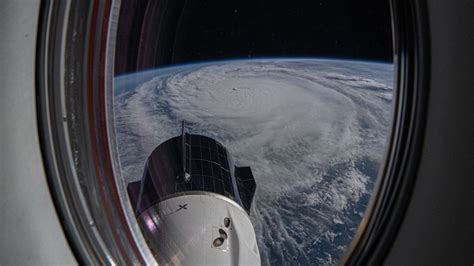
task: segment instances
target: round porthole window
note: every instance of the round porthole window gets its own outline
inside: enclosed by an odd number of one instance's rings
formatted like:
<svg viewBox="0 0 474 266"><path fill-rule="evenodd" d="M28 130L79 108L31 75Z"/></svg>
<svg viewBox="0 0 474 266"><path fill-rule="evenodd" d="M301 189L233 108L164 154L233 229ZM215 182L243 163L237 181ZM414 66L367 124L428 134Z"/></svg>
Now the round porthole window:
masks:
<svg viewBox="0 0 474 266"><path fill-rule="evenodd" d="M200 236L212 234L212 223L224 227L212 241L214 247L220 247L228 237L236 235L236 248L248 255L245 263L284 264L290 261L301 264L336 264L347 250L351 253L358 249L350 245L354 237L359 241L368 229L362 221L373 214L374 207L390 178L377 178L394 172L387 160L400 154L392 148L404 131L390 131L401 123L402 109L410 106L402 103L409 91L396 92L399 75L408 75L403 65L415 66L392 55L403 45L391 38L403 27L391 28L397 4L390 7L388 1L369 1L355 3L342 1L305 1L289 7L287 2L243 1L113 1L85 3L46 2L43 6L38 60L39 112L43 150L52 189L70 239L86 262L96 264L117 262L125 264L178 261L184 263L197 260L180 255L182 247L198 255L210 240Z"/></svg>

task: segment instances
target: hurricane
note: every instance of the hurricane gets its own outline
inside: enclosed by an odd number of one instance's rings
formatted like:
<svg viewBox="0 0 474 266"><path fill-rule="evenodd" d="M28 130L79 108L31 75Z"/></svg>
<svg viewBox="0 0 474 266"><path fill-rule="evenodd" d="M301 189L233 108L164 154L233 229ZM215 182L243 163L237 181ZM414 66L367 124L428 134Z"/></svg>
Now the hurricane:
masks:
<svg viewBox="0 0 474 266"><path fill-rule="evenodd" d="M393 64L360 61L301 58L219 61L156 69L121 76L114 78L114 115L117 144L124 181L128 183L141 179L146 159L158 144L181 133L181 123L185 120L186 130L191 133L209 136L219 141L230 150L236 165L252 167L257 187L250 215L255 231L263 265L315 264L320 265L335 265L350 243L369 201L383 156L391 120Z"/></svg>

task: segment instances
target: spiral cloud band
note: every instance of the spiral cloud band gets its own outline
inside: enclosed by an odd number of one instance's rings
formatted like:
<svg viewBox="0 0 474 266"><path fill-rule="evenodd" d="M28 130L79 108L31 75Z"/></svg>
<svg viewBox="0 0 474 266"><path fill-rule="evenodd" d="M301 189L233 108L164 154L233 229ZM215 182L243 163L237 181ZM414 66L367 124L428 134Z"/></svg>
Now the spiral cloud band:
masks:
<svg viewBox="0 0 474 266"><path fill-rule="evenodd" d="M230 149L237 164L251 166L257 183L257 189L251 214L256 232L263 265L291 263L335 264L350 241L367 205L384 151L390 120L392 93L393 65L353 61L310 59L262 59L257 60L224 61L182 66L138 73L115 78L115 122L123 176L128 183L140 179L147 156L162 142L180 133L180 122L185 120L189 132L213 137Z"/></svg>

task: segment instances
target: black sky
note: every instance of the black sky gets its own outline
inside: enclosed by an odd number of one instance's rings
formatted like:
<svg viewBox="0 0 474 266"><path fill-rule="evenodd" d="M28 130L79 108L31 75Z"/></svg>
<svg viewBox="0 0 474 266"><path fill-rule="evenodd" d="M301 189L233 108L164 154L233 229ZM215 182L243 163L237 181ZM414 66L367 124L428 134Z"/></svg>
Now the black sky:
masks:
<svg viewBox="0 0 474 266"><path fill-rule="evenodd" d="M390 17L388 1L374 0L332 0L310 1L226 0L178 0L144 1L122 1L118 33L116 54L116 74L174 64L232 58L277 57L320 57L343 58L384 61L392 61Z"/></svg>

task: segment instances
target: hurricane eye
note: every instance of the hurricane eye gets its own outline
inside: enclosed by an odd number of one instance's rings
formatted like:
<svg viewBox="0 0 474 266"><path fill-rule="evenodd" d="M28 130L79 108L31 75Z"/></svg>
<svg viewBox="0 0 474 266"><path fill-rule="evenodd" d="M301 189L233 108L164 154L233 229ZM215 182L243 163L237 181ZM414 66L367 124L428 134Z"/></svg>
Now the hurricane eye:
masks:
<svg viewBox="0 0 474 266"><path fill-rule="evenodd" d="M386 148L386 141L390 133L394 75L390 10L388 1L356 1L340 0L300 1L291 6L285 1L147 1L141 2L122 0L116 29L113 92L114 125L121 175L126 183L130 205L149 247L159 262L166 264L178 258L181 264L197 262L181 254L204 254L209 251L209 242L220 248L227 239L230 249L234 248L246 254L247 263L278 264L336 264L352 241L372 196Z"/></svg>

